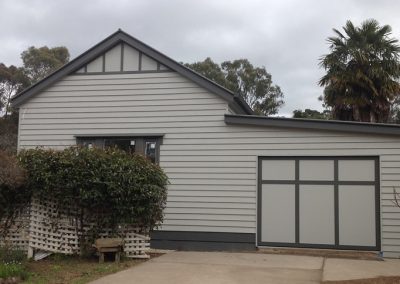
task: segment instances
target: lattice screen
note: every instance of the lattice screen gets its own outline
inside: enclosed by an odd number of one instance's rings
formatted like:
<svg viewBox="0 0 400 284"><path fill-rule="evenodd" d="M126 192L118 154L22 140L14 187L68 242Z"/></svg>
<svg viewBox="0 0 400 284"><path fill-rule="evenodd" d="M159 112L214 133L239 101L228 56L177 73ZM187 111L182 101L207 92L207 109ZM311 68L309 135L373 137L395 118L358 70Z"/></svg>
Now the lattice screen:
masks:
<svg viewBox="0 0 400 284"><path fill-rule="evenodd" d="M10 229L7 235L6 239L0 238L0 246L10 246L22 250L27 250L29 242L29 226L30 222L29 213L29 208L21 214L14 224ZM2 225L4 224L0 224L0 230L3 230Z"/></svg>
<svg viewBox="0 0 400 284"><path fill-rule="evenodd" d="M8 244L27 250L29 247L34 249L57 253L68 254L80 253L79 236L76 220L66 217L65 212L59 212L53 202L33 200L30 207L29 218L25 217L21 217L16 223L17 225L10 232L6 240ZM148 258L146 253L150 247L148 234L144 234L135 226L128 225L122 226L117 230L117 235L124 239L124 252L127 257L136 258ZM105 228L100 234L100 237L107 237L111 231ZM90 225L83 230L88 232Z"/></svg>

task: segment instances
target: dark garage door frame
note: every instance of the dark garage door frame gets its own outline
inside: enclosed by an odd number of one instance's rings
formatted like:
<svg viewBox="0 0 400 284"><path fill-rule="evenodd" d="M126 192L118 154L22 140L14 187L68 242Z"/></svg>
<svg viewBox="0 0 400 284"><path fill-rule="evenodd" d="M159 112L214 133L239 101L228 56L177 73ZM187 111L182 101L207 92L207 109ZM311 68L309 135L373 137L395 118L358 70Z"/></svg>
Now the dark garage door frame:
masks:
<svg viewBox="0 0 400 284"><path fill-rule="evenodd" d="M381 248L381 233L380 210L380 181L379 156L283 156L258 156L258 163L257 202L257 246L295 247L300 248L312 248L352 250L370 250L379 251ZM339 185L375 185L375 212L376 246L361 246L339 245L339 213L338 209L339 191ZM335 213L334 217L335 221L335 245L300 243L299 238L300 232L299 219L299 192L300 184L305 185L309 184L316 185L334 185L334 207ZM265 242L261 242L262 208L262 184L295 184L295 243ZM375 160L375 181L368 182L356 181L338 181L338 160ZM330 160L334 161L334 181L300 181L299 176L299 160ZM262 160L295 160L295 181L269 180L262 180Z"/></svg>

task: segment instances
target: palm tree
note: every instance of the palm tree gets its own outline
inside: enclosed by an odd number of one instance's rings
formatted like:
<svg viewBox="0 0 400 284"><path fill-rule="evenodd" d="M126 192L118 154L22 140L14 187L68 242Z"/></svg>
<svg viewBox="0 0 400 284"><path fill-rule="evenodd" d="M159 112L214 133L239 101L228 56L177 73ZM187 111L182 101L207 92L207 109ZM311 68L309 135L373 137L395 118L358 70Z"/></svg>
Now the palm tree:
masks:
<svg viewBox="0 0 400 284"><path fill-rule="evenodd" d="M400 76L400 65L399 58L400 46L397 44L398 40L390 37L391 33L391 27L387 25L381 27L376 20L371 19L363 22L360 27L355 27L351 21L347 21L343 28L345 35L333 28L336 36L328 38L331 52L320 59L320 65L328 72L319 80L319 85L325 87L323 99L326 106L332 108L332 115L334 119L376 122L387 122L389 117L391 104L400 92L400 86L398 80Z"/></svg>

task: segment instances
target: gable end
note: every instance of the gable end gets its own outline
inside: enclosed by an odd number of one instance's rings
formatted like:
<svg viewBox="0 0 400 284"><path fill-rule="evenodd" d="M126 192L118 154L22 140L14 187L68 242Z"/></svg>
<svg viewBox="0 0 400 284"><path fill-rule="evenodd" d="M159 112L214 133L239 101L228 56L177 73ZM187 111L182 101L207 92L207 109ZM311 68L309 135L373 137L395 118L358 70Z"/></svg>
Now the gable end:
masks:
<svg viewBox="0 0 400 284"><path fill-rule="evenodd" d="M12 98L12 103L13 107L19 107L25 101L39 92L55 83L65 76L78 71L82 72L82 68L87 71L90 64L96 61L96 68L101 68L101 70L105 70L106 59L101 59L101 56L120 44L127 45L138 51L142 54L142 59L138 61L143 65L143 54L146 55L145 61L147 65L138 67L140 71L150 71L142 69L155 68L151 66L151 60L157 62L156 67L162 69L166 68L176 72L194 82L202 87L226 100L229 104L230 108L239 114L253 114L253 112L244 100L230 91L201 75L177 62L124 32L120 30L105 39L78 57L54 72L42 80L21 92ZM147 57L152 59L148 61ZM154 70L159 72L162 70Z"/></svg>

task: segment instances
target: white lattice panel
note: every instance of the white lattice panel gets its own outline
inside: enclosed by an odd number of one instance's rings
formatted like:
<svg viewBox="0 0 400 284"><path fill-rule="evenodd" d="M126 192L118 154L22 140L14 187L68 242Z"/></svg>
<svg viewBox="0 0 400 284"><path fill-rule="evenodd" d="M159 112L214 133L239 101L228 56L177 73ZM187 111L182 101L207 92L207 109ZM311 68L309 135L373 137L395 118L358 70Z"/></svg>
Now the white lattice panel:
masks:
<svg viewBox="0 0 400 284"><path fill-rule="evenodd" d="M12 229L6 240L9 244L25 250L29 247L38 250L42 250L50 252L66 254L76 254L80 252L79 235L79 231L77 228L77 223L75 219L67 216L64 212L60 212L52 202L33 200L31 204L29 218L19 219L16 224L24 223L24 226L19 225ZM146 253L150 247L148 234L141 234L140 228L130 225L120 227L117 231L117 235L124 239L124 252L127 257L136 258L147 258ZM100 233L100 237L106 238L111 234L111 230L105 229ZM85 233L89 231L90 226L84 228Z"/></svg>
<svg viewBox="0 0 400 284"><path fill-rule="evenodd" d="M20 250L27 251L28 247L29 239L29 222L30 224L29 215L29 210L24 211L17 219L9 230L8 235L4 238L0 238L0 246L9 246ZM0 224L0 232L2 229L2 224Z"/></svg>

